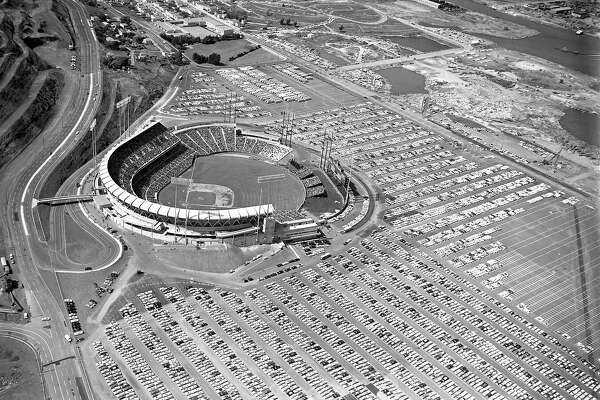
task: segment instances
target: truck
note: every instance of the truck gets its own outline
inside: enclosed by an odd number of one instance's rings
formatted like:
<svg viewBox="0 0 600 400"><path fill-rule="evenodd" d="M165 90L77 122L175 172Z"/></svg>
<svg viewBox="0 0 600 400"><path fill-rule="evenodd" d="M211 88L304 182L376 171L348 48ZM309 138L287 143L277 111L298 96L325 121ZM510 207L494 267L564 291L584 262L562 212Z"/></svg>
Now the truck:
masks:
<svg viewBox="0 0 600 400"><path fill-rule="evenodd" d="M5 274L7 274L11 273L11 269L5 257L0 257L0 262L2 269Z"/></svg>
<svg viewBox="0 0 600 400"><path fill-rule="evenodd" d="M70 335L66 334L65 333L64 337L67 342L70 343L72 342L72 339Z"/></svg>

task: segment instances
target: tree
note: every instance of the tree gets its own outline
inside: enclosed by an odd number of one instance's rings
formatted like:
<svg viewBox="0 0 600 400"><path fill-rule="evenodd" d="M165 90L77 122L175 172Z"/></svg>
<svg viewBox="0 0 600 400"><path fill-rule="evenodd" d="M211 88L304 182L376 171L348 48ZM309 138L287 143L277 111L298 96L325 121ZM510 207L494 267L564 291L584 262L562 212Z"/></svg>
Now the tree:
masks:
<svg viewBox="0 0 600 400"><path fill-rule="evenodd" d="M130 24L131 22L131 18L129 16L125 15L120 18L120 21L125 24Z"/></svg>
<svg viewBox="0 0 600 400"><path fill-rule="evenodd" d="M341 24L340 24L338 30L339 28L340 33L341 32L344 30L344 26Z"/></svg>
<svg viewBox="0 0 600 400"><path fill-rule="evenodd" d="M286 20L286 25L289 25L287 26L291 25L291 20L292 19L288 18Z"/></svg>
<svg viewBox="0 0 600 400"><path fill-rule="evenodd" d="M280 25L284 25L285 23L285 19L282 17L280 20Z"/></svg>
<svg viewBox="0 0 600 400"><path fill-rule="evenodd" d="M221 58L220 54L216 53L211 53L208 57L208 63L215 65L222 65L221 62Z"/></svg>
<svg viewBox="0 0 600 400"><path fill-rule="evenodd" d="M296 21L294 21L294 26L297 27L298 27L298 22Z"/></svg>
<svg viewBox="0 0 600 400"><path fill-rule="evenodd" d="M208 57L197 53L193 53L192 59L195 63L200 64L209 63L215 65L223 65L221 62L221 58L220 54L216 53L211 53Z"/></svg>
<svg viewBox="0 0 600 400"><path fill-rule="evenodd" d="M186 63L184 60L182 51L176 51L172 53L171 53L169 57L169 60L172 64L177 65L185 65Z"/></svg>
<svg viewBox="0 0 600 400"><path fill-rule="evenodd" d="M206 63L208 62L208 58L206 56L198 54L199 53L194 53L192 57L192 59L195 63L200 64Z"/></svg>

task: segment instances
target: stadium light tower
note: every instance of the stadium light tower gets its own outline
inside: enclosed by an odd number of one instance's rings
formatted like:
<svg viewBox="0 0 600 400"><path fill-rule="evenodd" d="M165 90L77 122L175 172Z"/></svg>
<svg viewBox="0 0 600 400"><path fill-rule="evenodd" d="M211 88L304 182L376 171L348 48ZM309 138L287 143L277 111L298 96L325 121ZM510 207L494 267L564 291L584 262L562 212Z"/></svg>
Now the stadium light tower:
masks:
<svg viewBox="0 0 600 400"><path fill-rule="evenodd" d="M291 117L292 118L288 120L289 124L287 126L287 138L286 145L290 147L291 147L292 143L293 132L294 122L295 115L292 112Z"/></svg>
<svg viewBox="0 0 600 400"><path fill-rule="evenodd" d="M262 202L262 187L261 183L258 183L259 187L260 185L259 204L259 209L257 221L256 241L257 245L259 241L260 221L261 212Z"/></svg>
<svg viewBox="0 0 600 400"><path fill-rule="evenodd" d="M285 140L286 124L286 116L287 112L285 110L281 112L282 116L282 121L280 137L280 142L281 144L285 144Z"/></svg>

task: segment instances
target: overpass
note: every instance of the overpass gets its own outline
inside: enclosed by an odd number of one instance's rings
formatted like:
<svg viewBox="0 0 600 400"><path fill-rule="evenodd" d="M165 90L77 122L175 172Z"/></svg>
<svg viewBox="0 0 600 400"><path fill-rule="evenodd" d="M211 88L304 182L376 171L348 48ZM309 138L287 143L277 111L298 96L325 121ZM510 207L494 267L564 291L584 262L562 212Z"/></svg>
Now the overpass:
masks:
<svg viewBox="0 0 600 400"><path fill-rule="evenodd" d="M75 355L70 355L56 360L52 360L46 363L41 365L41 367L42 369L51 365L58 365L63 361L71 359L75 359Z"/></svg>
<svg viewBox="0 0 600 400"><path fill-rule="evenodd" d="M81 195L74 195L60 196L45 198L37 199L33 199L32 203L32 207L35 207L40 204L45 204L53 206L56 205L68 204L73 203L87 201L92 201L94 196L93 194L83 194Z"/></svg>
<svg viewBox="0 0 600 400"><path fill-rule="evenodd" d="M346 71L364 68L392 66L394 64L399 64L412 61L458 53L459 53L465 50L462 48L451 48L442 50L412 55L374 61L342 66L336 69L339 71Z"/></svg>

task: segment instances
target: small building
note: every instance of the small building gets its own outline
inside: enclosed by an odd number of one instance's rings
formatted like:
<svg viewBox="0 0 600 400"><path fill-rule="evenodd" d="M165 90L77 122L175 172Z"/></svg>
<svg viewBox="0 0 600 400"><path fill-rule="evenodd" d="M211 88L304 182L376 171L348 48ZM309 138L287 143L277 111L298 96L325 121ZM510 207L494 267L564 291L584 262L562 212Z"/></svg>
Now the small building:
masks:
<svg viewBox="0 0 600 400"><path fill-rule="evenodd" d="M114 38L109 36L108 38L107 36L105 40L107 45L117 45L121 42L120 41Z"/></svg>
<svg viewBox="0 0 600 400"><path fill-rule="evenodd" d="M188 19L183 21L183 26L186 27L194 27L192 26L206 27L207 25L207 21L202 18L190 18Z"/></svg>
<svg viewBox="0 0 600 400"><path fill-rule="evenodd" d="M100 211L106 208L112 208L112 204L111 203L106 195L99 195L93 197L94 206Z"/></svg>
<svg viewBox="0 0 600 400"><path fill-rule="evenodd" d="M571 12L572 8L570 7L559 7L557 8L552 9L549 11L553 14L558 14L562 15L563 14L567 14Z"/></svg>
<svg viewBox="0 0 600 400"><path fill-rule="evenodd" d="M232 29L229 25L223 24L210 24L209 29L213 30L217 35L222 36L232 36L233 34L233 27Z"/></svg>

